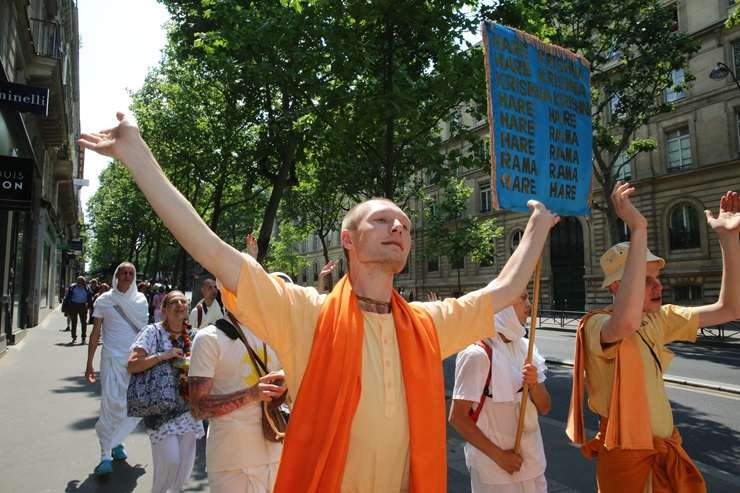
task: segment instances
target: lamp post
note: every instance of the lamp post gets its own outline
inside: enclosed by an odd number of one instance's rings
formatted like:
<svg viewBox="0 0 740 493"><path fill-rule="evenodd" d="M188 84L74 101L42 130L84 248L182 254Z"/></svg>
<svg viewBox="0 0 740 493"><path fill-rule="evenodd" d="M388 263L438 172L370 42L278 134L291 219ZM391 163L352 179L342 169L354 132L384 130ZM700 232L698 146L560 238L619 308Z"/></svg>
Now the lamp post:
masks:
<svg viewBox="0 0 740 493"><path fill-rule="evenodd" d="M709 74L709 77L714 80L720 80L725 79L730 74L737 87L740 91L740 83L737 78L736 74L729 66L722 62L717 62L716 66L713 68Z"/></svg>

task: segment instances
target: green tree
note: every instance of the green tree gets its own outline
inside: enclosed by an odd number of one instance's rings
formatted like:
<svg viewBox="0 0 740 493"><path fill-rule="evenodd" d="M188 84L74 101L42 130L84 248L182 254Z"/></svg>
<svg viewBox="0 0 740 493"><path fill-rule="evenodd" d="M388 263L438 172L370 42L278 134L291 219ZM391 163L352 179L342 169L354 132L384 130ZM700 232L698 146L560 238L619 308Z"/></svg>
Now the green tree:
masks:
<svg viewBox="0 0 740 493"><path fill-rule="evenodd" d="M320 3L327 15L333 12L332 29L327 32L326 45L336 88L329 96L331 103L315 122L327 130L322 137L330 150L325 155L336 175L334 181L343 185L344 194L355 199L383 196L403 203L418 191L416 176L422 172L441 177L446 176L459 165L439 150L442 139L474 141L478 138L460 123L460 108L464 105L480 119L485 105L485 83L481 48L470 46L463 36L478 29L478 17L469 13L478 3L458 0L423 2L412 0L379 1L335 0Z"/></svg>
<svg viewBox="0 0 740 493"><path fill-rule="evenodd" d="M424 251L427 256L435 257L446 255L451 264L457 271L458 284L457 291L461 294L460 271L466 258L478 263L493 263L495 256L495 239L503 235L503 227L497 226L495 218L483 218L467 214L467 202L473 190L466 185L463 179L458 179L453 177L445 181L439 189L438 199L427 198L426 203L431 204L424 209Z"/></svg>
<svg viewBox="0 0 740 493"><path fill-rule="evenodd" d="M689 59L698 49L698 43L685 33L677 29L675 4L667 5L659 0L501 0L495 7L485 9L484 15L491 19L534 34L547 41L579 53L591 62L591 75L593 118L593 176L608 198L620 170L617 163L632 159L641 152L648 152L655 149L656 144L653 139L634 139L634 132L655 116L672 110L673 104L664 97L668 90L683 91L693 79L688 66ZM620 238L617 217L609 200L593 205L606 213L612 242ZM683 82L676 83L672 75L678 71L683 71Z"/></svg>

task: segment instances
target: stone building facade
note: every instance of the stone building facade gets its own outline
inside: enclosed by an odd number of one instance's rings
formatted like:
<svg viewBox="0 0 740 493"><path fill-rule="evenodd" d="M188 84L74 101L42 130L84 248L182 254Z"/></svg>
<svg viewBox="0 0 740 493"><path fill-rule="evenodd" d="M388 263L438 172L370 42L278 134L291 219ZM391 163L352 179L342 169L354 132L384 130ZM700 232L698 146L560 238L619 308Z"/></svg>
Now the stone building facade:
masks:
<svg viewBox="0 0 740 493"><path fill-rule="evenodd" d="M79 102L79 39L76 0L2 0L0 4L0 153L0 174L4 180L0 185L0 352L9 344L17 342L27 328L37 325L46 313L58 304L61 293L81 268L78 257L81 214L78 189L83 183L83 157L74 142L80 131ZM25 183L11 186L24 192L22 197L9 194L11 185L6 180L11 176L24 176Z"/></svg>

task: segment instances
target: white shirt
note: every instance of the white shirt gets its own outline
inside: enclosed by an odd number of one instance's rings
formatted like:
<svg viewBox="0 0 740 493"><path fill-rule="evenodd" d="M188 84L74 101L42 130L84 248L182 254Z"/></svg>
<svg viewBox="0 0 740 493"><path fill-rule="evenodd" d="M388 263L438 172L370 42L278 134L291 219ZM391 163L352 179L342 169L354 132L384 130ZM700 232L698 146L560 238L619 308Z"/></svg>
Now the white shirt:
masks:
<svg viewBox="0 0 740 493"><path fill-rule="evenodd" d="M198 310L197 306L191 310L189 317L189 322L193 330L197 330L213 324L219 319L224 318L224 314L218 302L214 299L210 306L206 307L204 303L201 323L198 325Z"/></svg>
<svg viewBox="0 0 740 493"><path fill-rule="evenodd" d="M134 331L133 327L117 312L115 308L109 306L103 307L96 303L93 312L93 318L97 318L102 319L102 356L127 357L130 353L130 347L138 335L138 331Z"/></svg>
<svg viewBox="0 0 740 493"><path fill-rule="evenodd" d="M546 466L545 454L540 430L536 419L536 408L531 401L527 406L527 413L534 429L523 432L521 444L522 466L518 472L510 475L476 447L466 442L464 449L467 466L476 470L481 482L488 484L507 484L525 481L535 478L544 473ZM479 402L491 367L488 357L484 349L474 344L457 354L453 399ZM482 410L476 425L494 444L505 450L514 448L518 418L518 411L522 393L517 393L516 401L496 402L487 396ZM514 351L513 344L528 344L528 340L523 338L510 344L502 344L505 350L498 350L494 345L492 358L506 358L520 370L513 373L521 384L521 369L524 365L524 358L520 356L522 351ZM535 363L538 368L538 382L544 382L546 367ZM542 360L533 356L533 361Z"/></svg>
<svg viewBox="0 0 740 493"><path fill-rule="evenodd" d="M227 471L279 462L282 449L282 444L265 440L263 435L261 420L262 413L259 403L250 403L228 414L210 419L207 433L206 456L207 472ZM258 377L245 346L239 339L233 340L212 324L198 331L193 341L189 373L189 377L205 377L213 379L212 394L220 395L227 394L258 384ZM242 326L243 331L251 346L264 362L263 342L247 329ZM274 352L268 346L267 351L267 366L270 371L282 368Z"/></svg>

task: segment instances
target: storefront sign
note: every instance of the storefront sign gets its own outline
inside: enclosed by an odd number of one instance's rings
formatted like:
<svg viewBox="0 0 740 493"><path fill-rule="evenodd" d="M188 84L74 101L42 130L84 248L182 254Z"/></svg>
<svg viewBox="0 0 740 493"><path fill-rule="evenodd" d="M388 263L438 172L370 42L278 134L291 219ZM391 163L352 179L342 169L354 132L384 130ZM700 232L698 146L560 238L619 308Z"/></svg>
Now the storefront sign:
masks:
<svg viewBox="0 0 740 493"><path fill-rule="evenodd" d="M33 182L34 164L33 160L6 156L0 156L0 208L11 209L25 209L31 207L33 187Z"/></svg>
<svg viewBox="0 0 740 493"><path fill-rule="evenodd" d="M564 216L582 216L590 214L592 132L589 64L585 59L560 47L544 43L533 36L498 24L485 22L482 27L485 50L489 126L490 130L492 202L496 208L527 212L527 201L532 198L543 202L549 210Z"/></svg>
<svg viewBox="0 0 740 493"><path fill-rule="evenodd" d="M39 114L44 116L48 116L49 94L49 89L45 88L4 82L0 82L0 106L14 109L21 112L27 112Z"/></svg>

